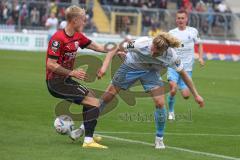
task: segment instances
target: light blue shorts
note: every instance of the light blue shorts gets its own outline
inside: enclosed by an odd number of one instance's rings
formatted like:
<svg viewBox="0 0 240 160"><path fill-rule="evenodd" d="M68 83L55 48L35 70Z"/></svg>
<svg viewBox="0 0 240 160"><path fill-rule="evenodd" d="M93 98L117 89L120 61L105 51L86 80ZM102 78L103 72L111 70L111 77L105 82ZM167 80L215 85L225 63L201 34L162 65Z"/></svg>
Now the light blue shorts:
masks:
<svg viewBox="0 0 240 160"><path fill-rule="evenodd" d="M168 82L169 81L174 81L178 86L180 90L184 90L184 89L188 88L184 81L183 80L178 72L171 68L168 68L167 75ZM187 75L188 74L191 79L192 77L192 71L187 71Z"/></svg>
<svg viewBox="0 0 240 160"><path fill-rule="evenodd" d="M126 90L132 86L133 84L139 80L141 83L145 91L147 92L151 90L156 87L160 86L164 86L164 84L161 80L160 74L159 71L153 70L141 70L135 69L130 67L125 64L122 64L116 72L113 78L112 83L113 85L121 88L122 89Z"/></svg>

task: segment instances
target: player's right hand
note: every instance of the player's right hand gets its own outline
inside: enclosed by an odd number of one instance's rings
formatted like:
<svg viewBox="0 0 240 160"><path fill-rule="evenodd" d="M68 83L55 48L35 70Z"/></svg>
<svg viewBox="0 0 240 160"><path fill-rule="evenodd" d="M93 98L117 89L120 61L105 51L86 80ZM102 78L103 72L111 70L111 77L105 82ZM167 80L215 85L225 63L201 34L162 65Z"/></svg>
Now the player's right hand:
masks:
<svg viewBox="0 0 240 160"><path fill-rule="evenodd" d="M86 80L87 79L87 75L85 71L82 69L77 69L79 70L75 70L71 71L69 75L76 78L80 80Z"/></svg>
<svg viewBox="0 0 240 160"><path fill-rule="evenodd" d="M196 95L198 96L195 96L195 100L199 105L201 108L204 107L204 100L200 95Z"/></svg>
<svg viewBox="0 0 240 160"><path fill-rule="evenodd" d="M120 56L126 56L127 52L123 51L117 51L116 54Z"/></svg>
<svg viewBox="0 0 240 160"><path fill-rule="evenodd" d="M200 61L199 62L202 68L205 64L205 62L202 58L198 60Z"/></svg>

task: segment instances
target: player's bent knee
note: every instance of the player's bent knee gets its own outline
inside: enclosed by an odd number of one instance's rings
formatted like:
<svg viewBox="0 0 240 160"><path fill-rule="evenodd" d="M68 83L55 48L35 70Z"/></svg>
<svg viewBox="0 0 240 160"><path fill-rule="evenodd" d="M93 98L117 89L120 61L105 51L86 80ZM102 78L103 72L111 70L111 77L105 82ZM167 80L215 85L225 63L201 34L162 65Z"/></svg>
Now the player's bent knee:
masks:
<svg viewBox="0 0 240 160"><path fill-rule="evenodd" d="M112 85L110 85L105 92L101 98L105 103L110 103L108 102L112 101L112 98L113 100L115 96L119 91L120 89Z"/></svg>
<svg viewBox="0 0 240 160"><path fill-rule="evenodd" d="M184 99L186 100L190 98L190 92L187 90L183 91L181 92L183 93L181 93Z"/></svg>
<svg viewBox="0 0 240 160"><path fill-rule="evenodd" d="M163 109L165 107L164 104L159 104L161 105L156 105L156 108Z"/></svg>
<svg viewBox="0 0 240 160"><path fill-rule="evenodd" d="M164 106L164 101L158 100L159 101L155 101L155 105L159 108L163 108Z"/></svg>
<svg viewBox="0 0 240 160"><path fill-rule="evenodd" d="M96 93L95 95L94 91L90 90L88 90L89 92L87 96L92 97L96 97Z"/></svg>
<svg viewBox="0 0 240 160"><path fill-rule="evenodd" d="M171 87L170 90L170 94L171 96L175 96L177 92L177 88L175 87Z"/></svg>
<svg viewBox="0 0 240 160"><path fill-rule="evenodd" d="M99 99L92 97L87 95L84 99L83 98L82 104L85 105L96 107L99 107L100 105Z"/></svg>
<svg viewBox="0 0 240 160"><path fill-rule="evenodd" d="M190 96L184 96L182 97L186 100L190 98Z"/></svg>
<svg viewBox="0 0 240 160"><path fill-rule="evenodd" d="M177 91L177 89L175 88L171 90L170 93L170 94L172 97L176 95Z"/></svg>

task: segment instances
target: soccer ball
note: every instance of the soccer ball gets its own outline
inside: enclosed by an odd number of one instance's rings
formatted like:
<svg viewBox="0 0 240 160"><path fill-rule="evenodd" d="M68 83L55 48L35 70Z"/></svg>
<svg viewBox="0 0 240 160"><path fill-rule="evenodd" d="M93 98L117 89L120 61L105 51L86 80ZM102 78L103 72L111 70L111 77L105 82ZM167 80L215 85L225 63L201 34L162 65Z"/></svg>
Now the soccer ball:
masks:
<svg viewBox="0 0 240 160"><path fill-rule="evenodd" d="M55 120L54 122L54 126L55 128L57 133L64 135L65 134L69 134L74 128L74 123L71 117L67 115L60 115L62 116L58 116Z"/></svg>

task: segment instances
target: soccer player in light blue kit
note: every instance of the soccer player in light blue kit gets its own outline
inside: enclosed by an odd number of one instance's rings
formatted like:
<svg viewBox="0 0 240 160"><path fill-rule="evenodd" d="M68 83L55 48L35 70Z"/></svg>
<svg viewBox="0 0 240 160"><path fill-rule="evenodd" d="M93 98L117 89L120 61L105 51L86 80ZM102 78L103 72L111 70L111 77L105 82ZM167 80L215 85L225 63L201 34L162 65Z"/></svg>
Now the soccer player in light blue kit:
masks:
<svg viewBox="0 0 240 160"><path fill-rule="evenodd" d="M134 41L127 42L120 46L118 52L109 52L106 57L101 68L98 73L98 77L101 78L106 71L114 54L121 52L126 52L126 57L124 62L119 68L116 72L113 78L111 83L108 87L106 91L101 98L100 110L103 110L107 103L109 103L114 97L121 89L126 90L139 79L145 91L150 93L150 95L153 99L156 109L154 113L156 127L155 148L158 149L164 149L165 147L163 140L164 131L166 120L166 111L164 101L164 92L165 88L164 85L160 79L160 71L167 67L171 67L177 71L182 77L190 89L190 90L194 97L196 102L202 107L204 106L204 102L203 98L199 95L193 83L187 74L183 69L183 65L172 48L180 46L180 42L174 37L167 33L163 32L154 38L147 37L143 37L139 38Z"/></svg>
<svg viewBox="0 0 240 160"><path fill-rule="evenodd" d="M179 48L175 48L176 53L180 59L183 65L184 70L186 71L190 78L191 76L192 78L192 70L194 62L194 45L197 44L199 49L199 61L202 66L204 65L202 46L197 29L187 26L188 19L188 15L186 11L181 11L181 10L177 12L176 16L176 20L177 28L170 30L169 33L177 38L181 41L181 45ZM169 120L175 120L174 108L175 102L175 97L177 90L177 88L179 88L184 99L188 99L190 95L190 92L187 86L184 82L179 73L174 70L175 69L169 68L168 69L168 80L170 84L170 88L171 90L168 99L169 112L168 117Z"/></svg>

